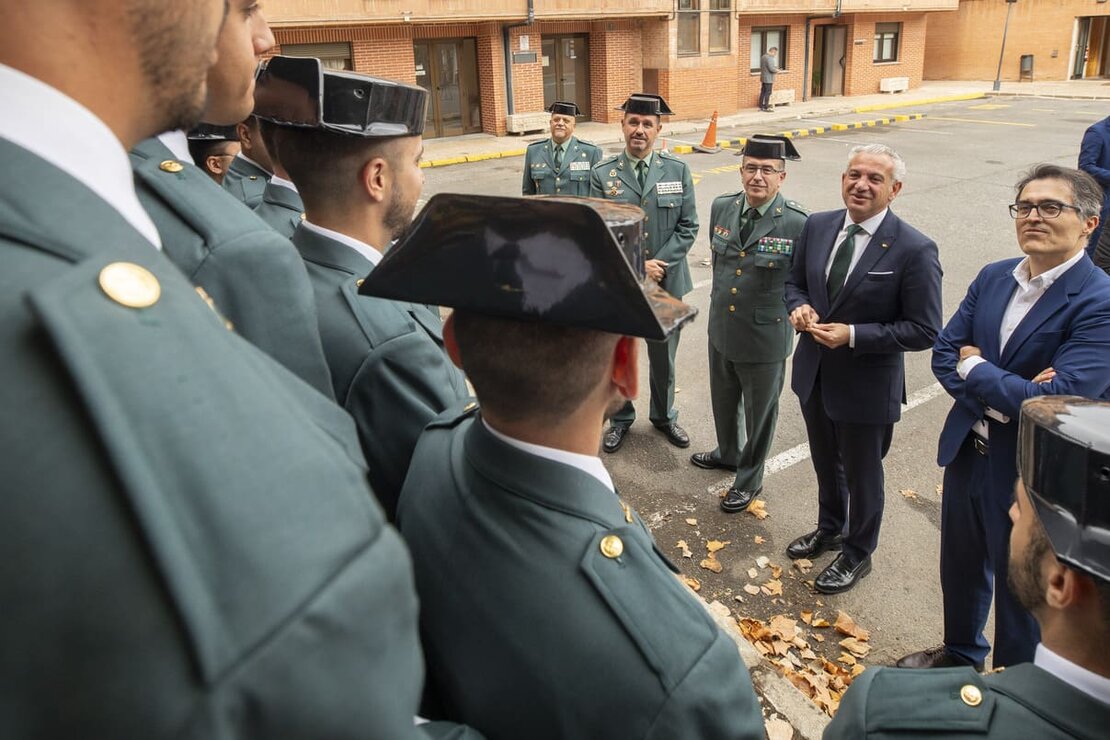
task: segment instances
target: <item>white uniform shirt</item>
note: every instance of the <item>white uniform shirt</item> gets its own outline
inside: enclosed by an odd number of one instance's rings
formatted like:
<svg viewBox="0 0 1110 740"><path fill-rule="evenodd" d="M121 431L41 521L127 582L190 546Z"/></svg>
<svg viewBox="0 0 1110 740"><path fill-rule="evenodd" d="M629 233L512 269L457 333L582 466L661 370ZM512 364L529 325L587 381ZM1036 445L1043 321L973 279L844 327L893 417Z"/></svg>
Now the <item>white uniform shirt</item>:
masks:
<svg viewBox="0 0 1110 740"><path fill-rule="evenodd" d="M610 475L598 457L580 454L525 442L508 436L494 429L482 419L482 423L491 434L500 440L513 447L533 455L576 468L598 480L611 491L615 492L615 488Z"/></svg>
<svg viewBox="0 0 1110 740"><path fill-rule="evenodd" d="M348 246L371 262L372 266L377 266L383 255L379 250L366 243L344 234L314 224L307 220L302 223L300 228L306 229Z"/></svg>

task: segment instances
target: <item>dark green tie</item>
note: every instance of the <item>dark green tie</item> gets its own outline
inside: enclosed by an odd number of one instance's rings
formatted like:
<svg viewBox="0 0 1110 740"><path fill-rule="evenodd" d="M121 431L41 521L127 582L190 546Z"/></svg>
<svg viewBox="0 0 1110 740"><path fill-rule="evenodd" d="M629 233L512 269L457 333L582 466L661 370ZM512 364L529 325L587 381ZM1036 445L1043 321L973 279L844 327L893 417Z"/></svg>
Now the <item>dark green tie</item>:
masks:
<svg viewBox="0 0 1110 740"><path fill-rule="evenodd" d="M832 263L827 281L827 291L830 303L833 302L843 287L847 277L854 253L855 246L854 237L864 231L862 227L854 223L848 226L846 236L838 247Z"/></svg>
<svg viewBox="0 0 1110 740"><path fill-rule="evenodd" d="M745 212L740 231L740 242L743 246L747 241L754 229L755 221L759 219L759 212L755 207L751 207Z"/></svg>
<svg viewBox="0 0 1110 740"><path fill-rule="evenodd" d="M563 154L563 149L562 145L556 145L555 149L554 160L554 166L556 171L562 170L561 169Z"/></svg>
<svg viewBox="0 0 1110 740"><path fill-rule="evenodd" d="M642 159L636 164L637 178L642 193L646 180L646 164Z"/></svg>

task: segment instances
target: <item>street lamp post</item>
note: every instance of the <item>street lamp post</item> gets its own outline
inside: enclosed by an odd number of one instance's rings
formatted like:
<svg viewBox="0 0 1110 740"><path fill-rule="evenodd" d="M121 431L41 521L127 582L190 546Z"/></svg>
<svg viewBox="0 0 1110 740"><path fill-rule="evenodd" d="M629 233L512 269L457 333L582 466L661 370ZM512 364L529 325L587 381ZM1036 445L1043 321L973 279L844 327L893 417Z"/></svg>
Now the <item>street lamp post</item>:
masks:
<svg viewBox="0 0 1110 740"><path fill-rule="evenodd" d="M1017 0L1006 0L1007 6L1007 11L1003 34L997 73L993 85L993 91L996 92L1000 91L1001 81L1001 72L1006 43L1006 40L1012 9Z"/></svg>

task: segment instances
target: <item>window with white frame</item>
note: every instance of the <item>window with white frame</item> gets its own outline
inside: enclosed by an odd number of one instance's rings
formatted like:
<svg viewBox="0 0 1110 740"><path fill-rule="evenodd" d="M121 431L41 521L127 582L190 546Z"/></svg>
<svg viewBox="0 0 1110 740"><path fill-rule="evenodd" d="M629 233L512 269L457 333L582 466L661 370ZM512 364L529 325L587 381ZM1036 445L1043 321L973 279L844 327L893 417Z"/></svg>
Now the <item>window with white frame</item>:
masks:
<svg viewBox="0 0 1110 740"><path fill-rule="evenodd" d="M873 59L877 63L898 61L901 30L901 23L880 23L876 24Z"/></svg>

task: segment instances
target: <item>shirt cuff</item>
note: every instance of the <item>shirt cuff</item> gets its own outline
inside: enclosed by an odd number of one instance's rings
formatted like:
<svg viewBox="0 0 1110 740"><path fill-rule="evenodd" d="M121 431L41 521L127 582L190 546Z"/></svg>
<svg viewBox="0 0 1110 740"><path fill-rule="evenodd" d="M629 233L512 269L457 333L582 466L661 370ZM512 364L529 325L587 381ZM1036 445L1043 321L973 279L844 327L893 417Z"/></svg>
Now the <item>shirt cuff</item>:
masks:
<svg viewBox="0 0 1110 740"><path fill-rule="evenodd" d="M962 379L966 380L972 369L981 364L987 361L980 356L973 355L960 360L957 364L956 369L958 374Z"/></svg>
<svg viewBox="0 0 1110 740"><path fill-rule="evenodd" d="M849 347L853 350L855 347L855 341L856 337L855 328L854 324L849 324Z"/></svg>

